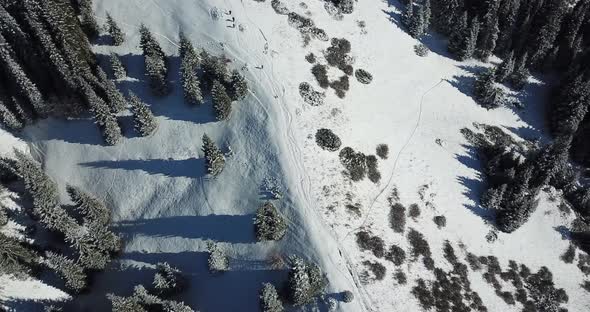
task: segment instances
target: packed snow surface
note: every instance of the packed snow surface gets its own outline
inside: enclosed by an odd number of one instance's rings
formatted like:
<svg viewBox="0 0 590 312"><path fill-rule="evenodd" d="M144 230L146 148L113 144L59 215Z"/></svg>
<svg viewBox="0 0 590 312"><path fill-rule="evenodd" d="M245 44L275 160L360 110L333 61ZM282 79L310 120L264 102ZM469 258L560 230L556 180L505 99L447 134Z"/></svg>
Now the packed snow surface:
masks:
<svg viewBox="0 0 590 312"><path fill-rule="evenodd" d="M258 311L258 292L263 282L282 283L288 272L270 267L269 259L297 254L318 263L330 280L327 292L338 299L340 291L351 290L356 295L352 303L338 303L337 311L420 311L419 303L410 292L416 278L433 278L420 262L407 262L401 268L408 276L408 285L397 285L392 278L395 266L357 248L355 234L361 227L383 238L387 245L409 246L404 235L394 233L388 225L388 198L395 186L404 205L419 204L422 214L416 221L409 219L405 228L413 228L426 235L436 264L446 269L441 244L449 239L462 262L467 251L480 255L496 255L504 268L510 259L528 265L534 273L544 264L552 271L555 284L568 292L570 312L590 308L589 296L579 286L584 279L575 265L566 264L558 258L569 243L554 228L571 223L543 194L540 206L527 224L510 235L500 233L491 244L485 240L492 227L484 221L485 212L476 204L483 184L478 160L474 158L459 130L476 122L500 126L517 136L534 137L542 134L542 82L533 81L523 94L528 109L519 112L506 108L488 111L475 104L469 95L474 73L484 66L478 63L459 63L448 58L441 38L429 37L424 41L432 51L426 58L415 55L412 47L418 43L400 28L398 2L356 1L354 12L337 21L325 11L323 0L284 1L290 10L310 18L332 38L346 38L351 42L354 67L365 69L374 77L370 84L361 84L352 76L346 98L340 99L328 88L323 106L308 106L299 95L299 83L307 82L320 91L304 56L312 52L325 64L321 56L330 43L313 39L306 46L298 30L288 24L287 16L275 13L269 1L235 0L94 0L96 13L102 21L108 11L127 34L125 43L118 47L96 45L95 52L105 60L111 51L120 54L128 69L128 77L118 83L123 90L132 90L151 106L160 126L153 136L144 138L133 136L131 116L121 117L127 138L117 146L105 147L91 119L62 120L48 119L26 129L23 137L34 156L42 162L48 173L58 184L66 202L65 184L77 185L105 200L113 209L115 229L124 236L124 252L106 272L96 275L91 292L75 299L79 311L105 311L110 307L104 296L107 292L128 295L136 283L150 284L156 262L166 261L182 270L190 278L190 288L180 299L200 311ZM246 99L235 104L229 122L216 122L209 102L197 108L184 104L178 78L178 33L181 29L196 46L230 59L229 68L241 70L249 81L250 91ZM382 178L376 185L368 180L353 182L343 176L338 154L321 149L315 142L315 132L320 128L331 128L347 147L373 155L378 144L389 144L389 158L378 162ZM171 58L174 93L166 98L152 98L144 79L138 29L142 23L149 27ZM251 219L266 195L260 188L267 178L277 182L284 194L276 203L290 226L286 237L279 243L256 243ZM2 300L39 299L63 300L65 294L37 282L9 282L0 291ZM200 138L206 132L229 155L224 172L214 179L206 176ZM469 271L472 285L490 311L520 311L521 305L507 305L482 278L480 273ZM206 241L219 241L229 254L231 271L220 275L209 274L206 263ZM389 269L385 278L378 282L365 277L363 260L379 261ZM0 131L1 153L9 153L12 146L23 148L24 142ZM447 226L439 230L431 219L436 215L445 215ZM346 204L360 204L360 217L345 208ZM328 75L334 79L344 73L330 67Z"/></svg>

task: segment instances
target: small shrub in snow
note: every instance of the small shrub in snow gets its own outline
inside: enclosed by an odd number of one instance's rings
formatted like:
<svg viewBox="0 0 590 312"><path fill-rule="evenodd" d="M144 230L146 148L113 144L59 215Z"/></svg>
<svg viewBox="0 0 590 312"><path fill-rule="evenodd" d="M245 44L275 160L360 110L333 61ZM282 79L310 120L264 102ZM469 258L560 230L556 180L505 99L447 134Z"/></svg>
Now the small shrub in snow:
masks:
<svg viewBox="0 0 590 312"><path fill-rule="evenodd" d="M208 242L207 245L209 255L208 262L209 271L212 273L224 272L229 270L229 260L227 256L220 246L213 242Z"/></svg>
<svg viewBox="0 0 590 312"><path fill-rule="evenodd" d="M285 4L282 1L278 0L272 0L271 2L271 6L277 14L284 15L285 15L289 14L289 10Z"/></svg>
<svg viewBox="0 0 590 312"><path fill-rule="evenodd" d="M387 144L378 144L376 148L376 154L382 159L387 159L388 157L389 152L389 148Z"/></svg>
<svg viewBox="0 0 590 312"><path fill-rule="evenodd" d="M312 53L311 52L305 56L305 58L308 62L312 64L316 62L316 56Z"/></svg>
<svg viewBox="0 0 590 312"><path fill-rule="evenodd" d="M47 252L44 263L51 269L55 271L61 278L65 280L65 283L68 288L76 292L79 292L86 288L87 285L86 280L86 275L83 270L81 266L72 260L62 255L51 252Z"/></svg>
<svg viewBox="0 0 590 312"><path fill-rule="evenodd" d="M400 247L396 245L392 245L389 250L387 254L386 253L385 258L395 264L393 265L399 266L403 264L405 260L406 256L405 251Z"/></svg>
<svg viewBox="0 0 590 312"><path fill-rule="evenodd" d="M573 263L576 254L576 250L574 245L570 244L566 250L561 256L560 259L566 263Z"/></svg>
<svg viewBox="0 0 590 312"><path fill-rule="evenodd" d="M109 59L112 72L115 79L122 79L126 77L127 76L127 72L118 55L114 53L111 53Z"/></svg>
<svg viewBox="0 0 590 312"><path fill-rule="evenodd" d="M324 42L329 40L329 36L327 34L323 29L315 27L314 27L312 28L311 28L310 32L313 38L317 39Z"/></svg>
<svg viewBox="0 0 590 312"><path fill-rule="evenodd" d="M286 233L287 227L283 217L279 213L275 207L271 202L267 202L258 208L254 221L256 236L258 241L276 241L282 239Z"/></svg>
<svg viewBox="0 0 590 312"><path fill-rule="evenodd" d="M582 283L581 286L584 290L585 290L590 293L590 281L584 281L583 285Z"/></svg>
<svg viewBox="0 0 590 312"><path fill-rule="evenodd" d="M166 297L182 292L186 286L186 279L184 278L179 270L171 266L166 262L161 263L157 263L156 268L157 272L154 276L153 285L155 293L159 296Z"/></svg>
<svg viewBox="0 0 590 312"><path fill-rule="evenodd" d="M399 285L403 285L407 284L407 278L405 273L399 269L394 273L394 278Z"/></svg>
<svg viewBox="0 0 590 312"><path fill-rule="evenodd" d="M310 302L315 298L323 293L327 284L327 281L318 266L312 263L307 263L298 257L293 257L291 260L291 267L289 272L288 287L288 296L291 302L295 305L302 305Z"/></svg>
<svg viewBox="0 0 590 312"><path fill-rule="evenodd" d="M421 213L420 209L418 205L414 203L409 206L409 210L408 215L409 217L415 220L419 217Z"/></svg>
<svg viewBox="0 0 590 312"><path fill-rule="evenodd" d="M324 88L325 89L329 87L330 85L329 79L327 73L327 69L325 65L319 64L317 64L312 67L312 73L316 79L320 87Z"/></svg>
<svg viewBox="0 0 590 312"><path fill-rule="evenodd" d="M376 257L381 258L385 256L385 245L383 239L377 236L372 236L369 232L361 231L356 234L356 238L357 244L361 250L368 250L372 252Z"/></svg>
<svg viewBox="0 0 590 312"><path fill-rule="evenodd" d="M329 86L333 89L335 90L336 95L340 98L344 98L346 94L346 91L350 90L349 89L349 79L347 75L343 75L345 76L342 76L337 80L330 82Z"/></svg>
<svg viewBox="0 0 590 312"><path fill-rule="evenodd" d="M458 259L451 244L448 240L445 240L444 244L443 245L443 253L446 260L452 265L454 265L458 263Z"/></svg>
<svg viewBox="0 0 590 312"><path fill-rule="evenodd" d="M431 271L435 269L435 264L434 260L430 257L422 257L423 263L426 269Z"/></svg>
<svg viewBox="0 0 590 312"><path fill-rule="evenodd" d="M107 13L107 27L106 27L109 34L110 35L113 42L113 45L117 46L121 45L124 41L124 34L110 15L110 14Z"/></svg>
<svg viewBox="0 0 590 312"><path fill-rule="evenodd" d="M350 43L347 39L341 38L332 38L331 42L331 46L327 48L324 54L327 61L330 66L336 67L344 71L348 74L352 74L351 69L351 58L347 54L351 52L351 47Z"/></svg>
<svg viewBox="0 0 590 312"><path fill-rule="evenodd" d="M467 261L473 271L477 271L481 270L482 266L481 262L480 262L478 257L474 254L469 252L467 255Z"/></svg>
<svg viewBox="0 0 590 312"><path fill-rule="evenodd" d="M205 133L202 138L203 142L203 145L202 149L205 156L207 170L210 175L215 176L219 175L222 172L225 165L225 158L223 154L219 148L215 144Z"/></svg>
<svg viewBox="0 0 590 312"><path fill-rule="evenodd" d="M354 295L351 291L347 290L342 293L342 298L343 302L349 303L353 301L354 299Z"/></svg>
<svg viewBox="0 0 590 312"><path fill-rule="evenodd" d="M442 215L440 216L435 216L433 219L434 222L437 226L440 229L446 226L446 217Z"/></svg>
<svg viewBox="0 0 590 312"><path fill-rule="evenodd" d="M329 151L337 151L340 147L342 143L339 137L335 134L334 134L332 130L323 128L316 131L315 135L316 143L322 148Z"/></svg>
<svg viewBox="0 0 590 312"><path fill-rule="evenodd" d="M151 135L156 130L158 125L156 120L149 106L139 99L134 93L130 92L129 98L129 102L131 106L131 110L133 114L134 126L135 129L140 135L145 137Z"/></svg>
<svg viewBox="0 0 590 312"><path fill-rule="evenodd" d="M429 49L423 44L416 44L418 45L414 45L414 51L418 56L423 57L427 56L429 53Z"/></svg>
<svg viewBox="0 0 590 312"><path fill-rule="evenodd" d="M403 234L406 222L405 211L405 207L400 203L393 203L390 200L390 211L389 216L390 226L395 232Z"/></svg>
<svg viewBox="0 0 590 312"><path fill-rule="evenodd" d="M355 72L355 76L358 81L363 84L369 84L372 82L373 78L373 76L367 71L363 69L357 69Z"/></svg>
<svg viewBox="0 0 590 312"><path fill-rule="evenodd" d="M260 308L262 312L280 312L284 311L283 305L274 286L269 283L264 283L259 295L260 301Z"/></svg>
<svg viewBox="0 0 590 312"><path fill-rule="evenodd" d="M359 181L365 178L367 169L365 155L360 152L355 152L351 147L345 147L340 151L339 156L341 162L346 169L350 177L354 181Z"/></svg>
<svg viewBox="0 0 590 312"><path fill-rule="evenodd" d="M410 228L409 232L407 236L411 247L411 254L414 259L421 255L427 258L431 257L431 253L428 242L427 242L422 234L414 229Z"/></svg>
<svg viewBox="0 0 590 312"><path fill-rule="evenodd" d="M227 92L225 87L218 80L214 80L212 86L211 95L212 93L212 98L217 120L226 120L230 116L231 110L232 101Z"/></svg>
<svg viewBox="0 0 590 312"><path fill-rule="evenodd" d="M366 164L368 171L368 177L370 181L374 183L378 183L381 179L381 175L377 167L377 160L376 156L372 155L370 155L365 157Z"/></svg>
<svg viewBox="0 0 590 312"><path fill-rule="evenodd" d="M316 106L323 105L325 96L325 93L317 91L314 90L312 86L308 83L306 82L302 82L299 86L299 91L300 95L306 103L312 106Z"/></svg>
<svg viewBox="0 0 590 312"><path fill-rule="evenodd" d="M374 262L366 260L367 261L363 261L363 263L373 274L376 280L382 280L385 278L386 272L386 268L385 266L378 262Z"/></svg>

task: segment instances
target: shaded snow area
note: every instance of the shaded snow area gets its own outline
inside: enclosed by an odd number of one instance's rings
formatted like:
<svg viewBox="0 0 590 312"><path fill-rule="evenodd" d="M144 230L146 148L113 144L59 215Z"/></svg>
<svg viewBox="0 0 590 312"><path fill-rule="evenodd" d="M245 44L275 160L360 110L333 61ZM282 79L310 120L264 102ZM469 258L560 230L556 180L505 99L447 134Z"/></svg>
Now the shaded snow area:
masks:
<svg viewBox="0 0 590 312"><path fill-rule="evenodd" d="M62 198L67 202L66 184L75 185L103 199L113 210L114 229L124 237L124 251L105 272L94 275L91 291L75 298L75 311L110 311L106 293L130 295L134 285L151 283L156 263L165 261L180 269L189 279L190 288L178 298L198 311L258 311L258 294L263 281L282 286L289 272L272 266L270 260L295 254L316 262L328 276L327 296L338 299L336 311L418 311L422 309L412 292L416 279L434 280L433 272L426 269L421 259L413 262L407 237L412 228L424 235L436 266L448 271L453 269L443 254L443 243L448 239L460 262L467 264L466 253L497 257L504 272L510 259L529 267L534 274L543 265L551 270L556 287L567 290L569 312L590 309L590 297L580 286L584 277L576 266L559 260L569 243L555 228L569 225L574 216L563 214L544 192L531 220L512 234L493 232L488 212L477 204L484 183L479 160L459 131L476 123L500 126L516 137L545 139L541 105L544 95L542 81L532 81L520 96L527 105L525 111L506 108L486 111L470 98L474 74L487 66L476 62L456 62L447 55L444 39L434 36L423 41L432 50L426 58L415 55L413 46L418 43L401 29L397 1L356 1L354 12L338 20L326 12L323 0L284 1L288 10L312 19L331 38L347 38L351 44L352 67L370 72L373 78L370 84L359 83L353 74L350 78L350 90L340 99L331 88L322 89L312 74L306 55L313 52L319 64L327 64L323 53L331 43L314 38L304 45L304 36L267 2L248 0L94 0L95 10L101 24L108 11L127 35L124 45L116 47L97 44L94 51L105 64L111 51L120 55L128 70L128 76L117 83L125 93L131 90L149 104L160 125L152 137L136 137L130 112L121 118L125 138L118 146L106 147L92 119L59 120L47 119L25 129L21 141L0 130L0 155L9 155L13 146L30 150L60 187ZM195 46L230 59L229 68L241 70L251 88L246 98L234 104L229 121L216 122L210 100L196 108L184 103L179 77L178 34L181 29ZM387 144L390 152L386 159L377 158L381 180L375 184L367 178L356 183L344 175L338 153L325 150L316 145L315 134L319 128L329 128L342 140L342 146L373 156L378 144ZM152 97L145 79L138 30L140 23L146 24L171 58L170 73L175 92L164 98ZM288 223L287 235L279 242L256 242L252 220L257 208L268 198L261 186L269 179L275 180L284 195L275 204ZM68 295L38 281L13 281L0 277L1 300L43 299L64 300ZM477 291L488 311L522 311L522 304L508 305L483 278L484 270L467 270L472 290ZM357 235L361 230L382 238L387 252L393 243L406 250L406 261L399 266L358 246ZM224 172L212 179L206 173L200 139L205 132L228 154ZM420 215L407 218L403 234L393 231L389 221L391 196L396 191L407 212L411 204L418 204ZM230 257L230 271L215 276L207 271L207 240L218 241ZM298 88L303 81L325 94L323 105L313 106L304 101ZM382 279L368 271L367 261L382 264L387 270ZM332 81L343 75L341 70L329 66L327 75ZM343 303L341 292L349 290L355 294L353 302ZM513 284L499 278L503 291L515 291ZM445 216L447 226L437 227L434 216ZM393 276L403 271L408 283L400 284Z"/></svg>

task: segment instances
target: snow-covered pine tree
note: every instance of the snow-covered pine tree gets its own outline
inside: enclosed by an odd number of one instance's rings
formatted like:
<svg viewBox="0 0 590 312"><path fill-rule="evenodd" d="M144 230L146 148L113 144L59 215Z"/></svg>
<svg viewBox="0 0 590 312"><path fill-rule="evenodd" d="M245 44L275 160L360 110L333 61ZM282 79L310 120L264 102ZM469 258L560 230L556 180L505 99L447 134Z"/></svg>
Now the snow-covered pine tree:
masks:
<svg viewBox="0 0 590 312"><path fill-rule="evenodd" d="M546 58L553 48L558 35L562 26L562 20L571 5L562 0L548 0L543 3L542 8L537 17L539 19L538 23L539 27L531 29L531 34L528 34L533 38L528 43L528 49L532 66L541 67Z"/></svg>
<svg viewBox="0 0 590 312"><path fill-rule="evenodd" d="M410 30L412 26L411 27L414 17L414 7L413 0L410 0L405 6L403 14L401 20L402 20L402 24L406 27L406 29Z"/></svg>
<svg viewBox="0 0 590 312"><path fill-rule="evenodd" d="M465 60L473 57L476 50L478 37L480 28L480 24L477 17L474 17L471 22L470 26L466 35L464 47L457 53L457 57L461 60Z"/></svg>
<svg viewBox="0 0 590 312"><path fill-rule="evenodd" d="M192 52L190 48L186 48L187 50L182 58L181 65L181 79L183 87L184 98L187 103L195 105L199 105L203 103L203 98L199 80L196 71L196 64L198 63L198 59L196 53Z"/></svg>
<svg viewBox="0 0 590 312"><path fill-rule="evenodd" d="M127 103L122 93L118 89L114 82L108 79L106 74L101 67L97 67L96 72L97 70L97 75L102 87L104 88L109 107L110 107L113 114L123 111L126 107Z"/></svg>
<svg viewBox="0 0 590 312"><path fill-rule="evenodd" d="M21 130L24 126L24 124L19 120L15 114L14 114L7 108L2 100L0 100L0 125L4 125L7 129L17 131Z"/></svg>
<svg viewBox="0 0 590 312"><path fill-rule="evenodd" d="M244 76L240 74L237 70L233 70L231 76L231 80L229 84L229 94L232 101L238 101L243 99L246 95L248 91L248 86Z"/></svg>
<svg viewBox="0 0 590 312"><path fill-rule="evenodd" d="M423 34L424 36L425 28L425 18L424 9L422 5L419 5L412 15L410 23L408 30L411 36L415 38L420 38Z"/></svg>
<svg viewBox="0 0 590 312"><path fill-rule="evenodd" d="M506 54L513 49L513 38L520 6L522 1L520 0L503 0L499 6L498 15L498 19L500 31L496 46L496 52L500 55Z"/></svg>
<svg viewBox="0 0 590 312"><path fill-rule="evenodd" d="M0 185L0 229L7 224L8 220L7 208L3 202L8 199L8 192L5 187L1 184Z"/></svg>
<svg viewBox="0 0 590 312"><path fill-rule="evenodd" d="M501 64L499 64L496 70L496 76L495 80L500 83L501 83L507 80L509 76L513 73L515 64L514 59L514 53L512 50L504 59Z"/></svg>
<svg viewBox="0 0 590 312"><path fill-rule="evenodd" d="M283 312L284 308L282 303L275 288L272 284L268 283L264 283L259 295L260 301L260 308L262 312Z"/></svg>
<svg viewBox="0 0 590 312"><path fill-rule="evenodd" d="M107 225L111 222L111 211L105 206L103 202L91 195L83 191L79 188L68 184L66 187L66 190L71 200L74 204L76 209L81 215L86 217L93 221L97 222L98 224Z"/></svg>
<svg viewBox="0 0 590 312"><path fill-rule="evenodd" d="M126 70L120 59L118 55L114 53L111 53L109 58L112 72L115 79L122 79L126 77L127 75Z"/></svg>
<svg viewBox="0 0 590 312"><path fill-rule="evenodd" d="M162 304L163 311L168 312L194 312L194 310L188 306L183 302L174 301L170 300L164 300Z"/></svg>
<svg viewBox="0 0 590 312"><path fill-rule="evenodd" d="M222 172L225 164L225 157L221 151L210 138L207 134L204 134L202 138L203 144L202 150L204 154L206 163L206 167L209 174L213 176L216 176Z"/></svg>
<svg viewBox="0 0 590 312"><path fill-rule="evenodd" d="M120 46L124 41L124 34L112 17L108 12L106 16L107 20L106 24L107 23L106 27L108 32L111 37L114 46Z"/></svg>
<svg viewBox="0 0 590 312"><path fill-rule="evenodd" d="M97 39L100 33L100 28L96 20L93 10L92 0L80 0L79 3L81 23L83 29L91 40Z"/></svg>
<svg viewBox="0 0 590 312"><path fill-rule="evenodd" d="M207 247L209 255L208 261L209 271L212 273L217 273L227 271L229 270L229 260L227 256L221 247L216 243L212 242L208 242Z"/></svg>
<svg viewBox="0 0 590 312"><path fill-rule="evenodd" d="M162 96L169 94L171 90L167 80L168 68L166 56L159 44L146 26L142 24L140 27L140 46L142 47L145 60L145 70L148 77L150 86L155 95Z"/></svg>
<svg viewBox="0 0 590 312"><path fill-rule="evenodd" d="M498 107L504 104L505 100L504 92L496 86L494 81L495 77L495 70L493 68L483 71L477 75L476 80L474 84L474 96L477 102L482 106L487 109L493 109Z"/></svg>
<svg viewBox="0 0 590 312"><path fill-rule="evenodd" d="M271 202L267 202L259 207L256 214L254 221L256 236L258 241L279 240L283 238L287 230L287 226L283 218L279 213L275 206Z"/></svg>
<svg viewBox="0 0 590 312"><path fill-rule="evenodd" d="M314 263L307 263L306 271L309 278L310 289L309 290L309 297L311 298L316 297L321 295L325 292L325 288L327 285L327 280L321 271L318 265Z"/></svg>
<svg viewBox="0 0 590 312"><path fill-rule="evenodd" d="M509 80L510 84L517 90L522 90L528 82L529 76L530 78L530 73L527 66L528 59L528 55L526 52L517 62L515 65L515 68L512 74L510 75Z"/></svg>
<svg viewBox="0 0 590 312"><path fill-rule="evenodd" d="M495 187L489 187L482 195L480 199L480 205L483 207L497 211L497 210L501 209L501 204L503 199L504 193L507 187L506 183L499 186L501 187L493 188Z"/></svg>
<svg viewBox="0 0 590 312"><path fill-rule="evenodd" d="M80 81L80 86L83 95L87 103L94 115L96 122L101 130L105 142L109 145L116 145L122 138L121 130L116 117L112 112L110 108L101 98L97 96L94 90L89 86L87 82L82 79Z"/></svg>
<svg viewBox="0 0 590 312"><path fill-rule="evenodd" d="M493 0L491 1L487 1L486 6L487 6L486 11L487 11L483 18L482 26L480 30L479 37L477 43L476 54L479 59L485 62L487 62L489 58L492 54L495 49L499 34L498 13L499 0Z"/></svg>
<svg viewBox="0 0 590 312"><path fill-rule="evenodd" d="M11 274L20 279L24 279L30 272L31 267L38 262L38 257L36 253L15 238L7 236L0 232L0 273L5 274Z"/></svg>
<svg viewBox="0 0 590 312"><path fill-rule="evenodd" d="M496 222L499 230L507 233L511 233L527 222L530 216L536 208L536 203L535 198L538 193L538 189L536 190L531 189L529 183L533 176L534 166L525 163L519 169L515 181L507 188L501 204L501 208L496 215Z"/></svg>
<svg viewBox="0 0 590 312"><path fill-rule="evenodd" d="M216 80L220 81L222 83L226 83L230 81L230 75L224 58L218 57L211 55L204 50L200 54L201 59L201 63L203 71L203 79L206 85L210 87L213 85L213 81Z"/></svg>
<svg viewBox="0 0 590 312"><path fill-rule="evenodd" d="M427 32L432 22L432 14L431 1L429 0L424 0L422 5L423 9L424 32Z"/></svg>
<svg viewBox="0 0 590 312"><path fill-rule="evenodd" d="M225 87L218 80L214 80L212 87L212 98L217 120L227 120L231 112L232 105L232 101L227 92Z"/></svg>
<svg viewBox="0 0 590 312"><path fill-rule="evenodd" d="M580 125L590 108L588 104L588 99L590 99L590 81L585 80L584 76L580 74L575 78L562 86L551 111L551 129L553 134L562 137L572 135L578 131Z"/></svg>
<svg viewBox="0 0 590 312"><path fill-rule="evenodd" d="M32 82L17 61L12 56L4 37L0 36L0 67L10 78L9 82L16 91L17 94L26 100L31 109L35 111L39 115L43 116L49 113L47 105L45 104L42 96L36 85Z"/></svg>
<svg viewBox="0 0 590 312"><path fill-rule="evenodd" d="M156 130L158 125L156 120L154 117L152 112L148 106L137 97L134 93L130 92L129 97L129 101L131 105L131 110L133 114L134 120L134 125L135 129L140 135L145 137L150 135Z"/></svg>
<svg viewBox="0 0 590 312"><path fill-rule="evenodd" d="M468 14L466 10L459 19L457 24L453 27L449 37L448 48L449 52L454 53L452 54L458 55L462 49L463 50L465 46L466 34L469 28L468 23Z"/></svg>
<svg viewBox="0 0 590 312"><path fill-rule="evenodd" d="M298 257L291 257L291 267L289 272L288 287L288 292L290 301L295 305L302 305L307 303L311 300L310 293L311 285L307 271L307 263L302 259Z"/></svg>
<svg viewBox="0 0 590 312"><path fill-rule="evenodd" d="M112 307L111 310L113 312L148 312L148 310L141 305L137 298L133 296L127 297L118 296L110 293L106 296L111 302Z"/></svg>
<svg viewBox="0 0 590 312"><path fill-rule="evenodd" d="M454 31L458 21L461 19L461 15L463 10L463 1L459 0L432 0L432 13L433 11L432 23L435 29L441 33L447 35L451 34Z"/></svg>
<svg viewBox="0 0 590 312"><path fill-rule="evenodd" d="M161 263L157 263L156 268L157 272L154 276L153 284L154 290L158 296L163 297L167 297L182 292L186 286L186 281L179 270L171 266L166 262Z"/></svg>
<svg viewBox="0 0 590 312"><path fill-rule="evenodd" d="M61 278L65 280L65 283L68 288L76 292L79 292L83 290L87 287L86 279L86 275L82 267L72 260L63 255L48 251L45 255L44 263L51 269L55 271Z"/></svg>
<svg viewBox="0 0 590 312"><path fill-rule="evenodd" d="M180 57L187 60L187 64L190 64L194 69L199 66L201 62L200 55L196 51L193 45L186 35L181 31L179 34L179 53Z"/></svg>

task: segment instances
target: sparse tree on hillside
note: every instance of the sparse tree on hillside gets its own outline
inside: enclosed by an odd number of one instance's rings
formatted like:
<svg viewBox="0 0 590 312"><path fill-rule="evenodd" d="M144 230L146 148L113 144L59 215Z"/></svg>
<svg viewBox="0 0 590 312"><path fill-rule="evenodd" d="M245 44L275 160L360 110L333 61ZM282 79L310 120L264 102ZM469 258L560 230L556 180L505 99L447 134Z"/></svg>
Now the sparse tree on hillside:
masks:
<svg viewBox="0 0 590 312"><path fill-rule="evenodd" d="M229 86L229 94L232 101L238 101L243 99L246 95L248 90L248 86L244 76L240 74L237 70L233 70L231 76L231 80Z"/></svg>
<svg viewBox="0 0 590 312"><path fill-rule="evenodd" d="M126 77L127 75L126 70L120 59L118 55L114 53L111 53L110 58L110 63L113 74L115 79L122 79Z"/></svg>
<svg viewBox="0 0 590 312"><path fill-rule="evenodd" d="M92 0L80 0L79 3L81 19L81 23L82 27L88 36L92 40L98 38L100 32L100 28L95 18L92 5Z"/></svg>
<svg viewBox="0 0 590 312"><path fill-rule="evenodd" d="M89 194L84 192L77 187L71 185L67 185L66 190L71 200L74 204L77 210L82 216L86 217L91 220L103 225L108 225L111 220L111 211L105 205L105 204L93 196Z"/></svg>
<svg viewBox="0 0 590 312"><path fill-rule="evenodd" d="M199 80L196 73L195 62L196 62L193 57L191 57L192 54L188 53L182 58L181 67L181 79L183 87L184 97L185 101L190 104L197 105L202 104L203 98Z"/></svg>
<svg viewBox="0 0 590 312"><path fill-rule="evenodd" d="M162 96L169 94L171 90L167 80L168 68L166 56L159 44L145 25L140 25L140 46L142 47L145 60L145 70L149 80L150 86L155 95Z"/></svg>
<svg viewBox="0 0 590 312"><path fill-rule="evenodd" d="M283 312L284 308L282 303L275 288L272 284L268 283L264 283L259 295L260 301L260 308L262 312Z"/></svg>
<svg viewBox="0 0 590 312"><path fill-rule="evenodd" d="M124 41L124 34L122 31L108 12L106 17L107 19L107 30L110 35L112 40L113 40L113 45L117 46L121 45Z"/></svg>
<svg viewBox="0 0 590 312"><path fill-rule="evenodd" d="M530 76L530 73L527 67L528 56L529 55L525 53L519 60L515 65L515 69L509 78L509 81L514 88L518 90L522 90L527 83Z"/></svg>
<svg viewBox="0 0 590 312"><path fill-rule="evenodd" d="M468 23L468 13L465 11L462 15L457 21L457 24L453 27L449 37L448 47L448 51L456 55L464 48L466 38L466 34L469 28Z"/></svg>
<svg viewBox="0 0 590 312"><path fill-rule="evenodd" d="M465 60L470 58L474 56L476 49L477 45L477 41L479 34L480 28L480 24L477 17L472 19L469 29L466 35L467 35L465 42L464 48L460 50L457 55L460 60Z"/></svg>
<svg viewBox="0 0 590 312"><path fill-rule="evenodd" d="M154 277L153 284L155 291L158 296L166 297L181 292L186 286L186 281L179 270L171 266L168 263L164 262L156 265L157 272Z"/></svg>
<svg viewBox="0 0 590 312"><path fill-rule="evenodd" d="M85 98L90 109L93 113L96 121L100 128L105 142L109 145L116 145L122 138L121 130L116 117L112 112L108 105L99 97L98 97L94 91L85 81L81 81L80 85Z"/></svg>
<svg viewBox="0 0 590 312"><path fill-rule="evenodd" d="M156 130L158 125L150 108L143 102L134 94L130 91L129 99L131 106L131 110L133 114L134 120L134 125L135 129L140 135L145 137L150 135Z"/></svg>
<svg viewBox="0 0 590 312"><path fill-rule="evenodd" d="M488 1L488 8L486 13L483 18L482 26L480 32L476 51L477 57L483 61L487 62L489 58L492 54L495 49L499 34L498 14L497 9L498 11L499 1L497 0Z"/></svg>
<svg viewBox="0 0 590 312"><path fill-rule="evenodd" d="M515 52L511 51L497 68L496 71L496 76L495 80L500 83L504 82L513 73L515 64L514 61L514 53Z"/></svg>
<svg viewBox="0 0 590 312"><path fill-rule="evenodd" d="M211 273L217 273L227 271L229 270L229 260L227 256L221 247L216 243L212 242L208 242L207 245L209 255L208 262L209 269Z"/></svg>
<svg viewBox="0 0 590 312"><path fill-rule="evenodd" d="M115 85L113 81L109 80L105 72L99 67L97 67L97 75L101 84L104 89L107 100L112 112L115 114L122 111L127 107L127 103L122 93L118 89L116 85Z"/></svg>
<svg viewBox="0 0 590 312"><path fill-rule="evenodd" d="M477 102L485 108L488 109L493 109L498 107L502 105L505 101L505 97L503 91L495 85L494 81L495 75L494 69L488 69L478 74L474 86L474 96Z"/></svg>
<svg viewBox="0 0 590 312"><path fill-rule="evenodd" d="M72 260L62 255L54 253L50 251L46 253L44 262L49 268L53 270L64 280L67 287L76 292L80 292L87 287L86 278L83 268L76 263Z"/></svg>
<svg viewBox="0 0 590 312"><path fill-rule="evenodd" d="M413 1L409 1L406 5L405 3L405 8L402 17L402 24L409 30L412 24L412 23L414 16L414 8Z"/></svg>
<svg viewBox="0 0 590 312"><path fill-rule="evenodd" d="M225 163L225 158L223 154L219 148L215 144L205 133L202 138L203 142L203 145L202 149L205 156L207 170L210 175L215 176L219 175L223 170Z"/></svg>
<svg viewBox="0 0 590 312"><path fill-rule="evenodd" d="M286 232L287 226L283 218L279 213L276 208L271 202L268 202L259 207L254 222L257 239L260 241L273 240L278 240L282 239Z"/></svg>
<svg viewBox="0 0 590 312"><path fill-rule="evenodd" d="M227 92L225 87L216 79L213 83L212 91L212 96L214 108L216 112L216 116L218 120L227 120L231 112L232 105L232 101Z"/></svg>

